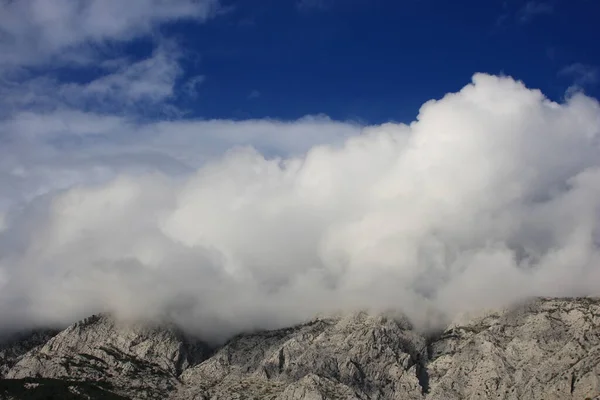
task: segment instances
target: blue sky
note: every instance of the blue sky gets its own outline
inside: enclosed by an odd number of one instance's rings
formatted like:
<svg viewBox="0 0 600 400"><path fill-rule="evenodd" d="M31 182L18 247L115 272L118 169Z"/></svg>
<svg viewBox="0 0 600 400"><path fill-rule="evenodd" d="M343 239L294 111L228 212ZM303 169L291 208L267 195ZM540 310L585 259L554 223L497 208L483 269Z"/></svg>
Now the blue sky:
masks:
<svg viewBox="0 0 600 400"><path fill-rule="evenodd" d="M57 62L48 58L28 61L29 80L37 76L52 77L62 83L86 83L108 72L98 68L98 63L123 58L139 60L149 57L158 46L167 42L174 48L168 56L177 60L172 93L167 100L187 117L228 119L271 118L291 120L307 115L324 114L334 119L378 123L391 120L408 122L415 118L421 103L461 88L475 72L509 75L543 91L550 99L561 100L569 87L575 86L596 97L600 94L598 83L600 59L597 43L600 38L597 27L600 3L594 0L463 0L456 2L436 0L258 0L230 1L223 0L200 18L184 11L175 18L166 17L153 24L152 29L122 35L108 35L98 42L82 33L72 39L89 46L87 53L94 52L94 63ZM153 112L146 110L145 117L154 118Z"/></svg>
<svg viewBox="0 0 600 400"><path fill-rule="evenodd" d="M173 26L171 30L182 36L186 49L194 49L200 56L197 72L207 75L194 108L197 113L222 118L265 117L296 118L305 114L324 113L338 119L357 118L372 122L391 120L411 121L423 102L462 87L474 72L503 73L525 81L529 86L539 88L550 97L559 99L578 76L560 72L574 64L595 70L600 63L600 52L596 49L600 35L597 25L600 2L587 0L553 1L496 1L465 0L450 2L437 0L375 1L307 1L304 7L293 1L253 1L231 2L232 11L201 26L197 25ZM591 94L598 95L598 87L590 83L585 89ZM255 91L261 96L247 99Z"/></svg>

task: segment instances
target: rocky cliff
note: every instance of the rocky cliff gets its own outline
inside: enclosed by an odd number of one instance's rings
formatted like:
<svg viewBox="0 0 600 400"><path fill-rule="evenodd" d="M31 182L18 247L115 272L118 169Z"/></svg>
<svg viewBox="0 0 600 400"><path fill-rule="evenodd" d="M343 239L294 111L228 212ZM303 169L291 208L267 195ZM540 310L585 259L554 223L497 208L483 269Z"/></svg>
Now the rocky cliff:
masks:
<svg viewBox="0 0 600 400"><path fill-rule="evenodd" d="M199 340L191 339L173 326L155 326L144 324L122 324L105 315L91 317L75 324L60 333L47 332L21 336L0 346L0 398L33 398L49 393L57 398L202 399L271 399L275 400L328 399L600 399L600 300L585 298L573 299L539 299L511 308L486 313L477 317L457 319L443 331L432 333L417 332L403 317L358 313L318 319L290 328L237 335L219 348L211 348Z"/></svg>

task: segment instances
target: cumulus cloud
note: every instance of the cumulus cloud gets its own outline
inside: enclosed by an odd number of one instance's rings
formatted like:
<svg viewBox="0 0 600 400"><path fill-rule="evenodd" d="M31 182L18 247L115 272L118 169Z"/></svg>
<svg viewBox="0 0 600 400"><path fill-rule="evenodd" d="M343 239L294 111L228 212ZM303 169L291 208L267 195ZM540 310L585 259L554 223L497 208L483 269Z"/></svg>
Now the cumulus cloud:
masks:
<svg viewBox="0 0 600 400"><path fill-rule="evenodd" d="M0 235L0 321L2 326L23 326L36 323L66 323L94 312L108 310L126 317L157 317L166 315L210 339L249 329L282 326L313 317L317 313L364 308L402 310L421 326L441 322L430 315L451 316L474 308L499 306L534 295L596 295L600 286L599 218L600 202L600 105L593 99L578 93L559 105L510 78L478 74L461 91L424 103L414 123L363 127L316 118L285 123L276 121L184 121L145 123L108 119L98 124L98 131L82 135L43 135L44 129L86 131L77 125L12 120L28 133L25 144L13 140L13 151L29 150L28 161L21 165L1 160L2 175L18 193L36 165L40 170L27 188L46 187L40 194L13 200L3 213ZM81 172L57 186L54 170ZM176 171L161 167L167 158L186 167ZM106 175L94 180L94 173L104 168ZM105 134L103 126L121 134ZM144 159L145 168L131 170ZM122 166L113 161L122 152ZM15 125L5 124L3 130L12 131Z"/></svg>

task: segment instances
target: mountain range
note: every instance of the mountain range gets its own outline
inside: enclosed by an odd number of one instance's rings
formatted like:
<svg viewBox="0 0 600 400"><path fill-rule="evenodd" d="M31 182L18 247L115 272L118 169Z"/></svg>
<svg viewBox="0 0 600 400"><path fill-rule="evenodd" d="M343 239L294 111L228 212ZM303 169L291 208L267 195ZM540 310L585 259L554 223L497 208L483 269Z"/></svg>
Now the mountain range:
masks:
<svg viewBox="0 0 600 400"><path fill-rule="evenodd" d="M444 329L426 332L418 331L403 315L360 312L317 318L289 328L240 334L219 345L207 343L168 323L123 322L107 314L95 315L78 322L61 331L40 329L11 336L0 344L0 399L178 399L215 400L219 399L326 400L334 399L377 400L408 399L438 400L479 399L549 400L556 399L600 399L600 298L537 298L510 307L457 318Z"/></svg>

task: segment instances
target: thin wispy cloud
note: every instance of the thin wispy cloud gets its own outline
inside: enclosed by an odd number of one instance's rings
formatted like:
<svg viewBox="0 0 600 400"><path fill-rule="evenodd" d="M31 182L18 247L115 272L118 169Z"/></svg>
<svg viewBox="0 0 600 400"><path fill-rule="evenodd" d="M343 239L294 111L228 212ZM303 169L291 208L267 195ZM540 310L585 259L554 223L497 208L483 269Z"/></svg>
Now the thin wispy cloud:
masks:
<svg viewBox="0 0 600 400"><path fill-rule="evenodd" d="M259 98L261 96L261 92L257 90L253 90L248 94L247 98L250 100Z"/></svg>
<svg viewBox="0 0 600 400"><path fill-rule="evenodd" d="M531 22L535 19L544 15L551 15L554 11L554 5L551 3L542 1L532 0L526 2L520 7L516 9L512 9L512 5L508 2L504 2L502 7L503 11L496 20L496 27L501 27L515 23L520 24L527 24Z"/></svg>
<svg viewBox="0 0 600 400"><path fill-rule="evenodd" d="M559 71L559 76L565 77L571 79L573 83L572 84L567 91L568 96L569 95L575 92L581 91L592 86L597 85L600 81L600 68L596 66L579 63L575 63L565 67Z"/></svg>
<svg viewBox="0 0 600 400"><path fill-rule="evenodd" d="M78 1L49 0L25 2L0 1L0 50L3 56L0 62L0 114L8 115L24 110L83 109L104 112L177 115L182 112L169 103L182 95L193 96L204 79L204 75L197 75L182 82L183 71L181 67L184 52L176 43L161 36L156 29L159 25L180 20L189 20L201 23L220 13L219 3L215 0L178 0L166 2L162 0L134 0L124 5L120 2L92 0ZM153 52L145 57L130 59L115 51L113 43L125 42L137 37L150 34L154 44ZM77 71L86 69L91 64L99 69L91 78L83 82L65 75L58 79L53 72L57 66L67 66ZM36 73L30 73L29 67L35 67Z"/></svg>
<svg viewBox="0 0 600 400"><path fill-rule="evenodd" d="M9 79L0 84L0 105L4 106L4 112L18 111L22 109L49 110L61 108L90 109L99 112L130 112L154 110L158 112L166 110L165 104L180 95L176 91L183 71L180 66L181 51L174 45L158 44L150 56L141 60L131 61L120 60L106 66L102 74L84 83L62 79L58 80L52 74L32 76L25 75L20 79ZM201 82L197 79L183 83L187 90Z"/></svg>
<svg viewBox="0 0 600 400"><path fill-rule="evenodd" d="M534 19L540 16L545 15L552 14L554 11L554 7L551 3L540 1L528 1L517 11L516 16L517 22L524 24L530 22Z"/></svg>
<svg viewBox="0 0 600 400"><path fill-rule="evenodd" d="M83 1L55 0L12 1L1 0L0 5L0 51L1 55L0 66L5 68L39 64L52 61L56 62L85 63L97 61L97 55L93 47L86 47L90 44L101 46L111 41L125 41L149 33L160 24L183 19L203 21L215 15L219 9L218 0L132 0L124 2L116 0L87 0Z"/></svg>
<svg viewBox="0 0 600 400"><path fill-rule="evenodd" d="M192 98L197 96L201 86L205 81L206 80L206 76L202 75L198 75L191 78L187 80L183 86L183 89L186 94Z"/></svg>

